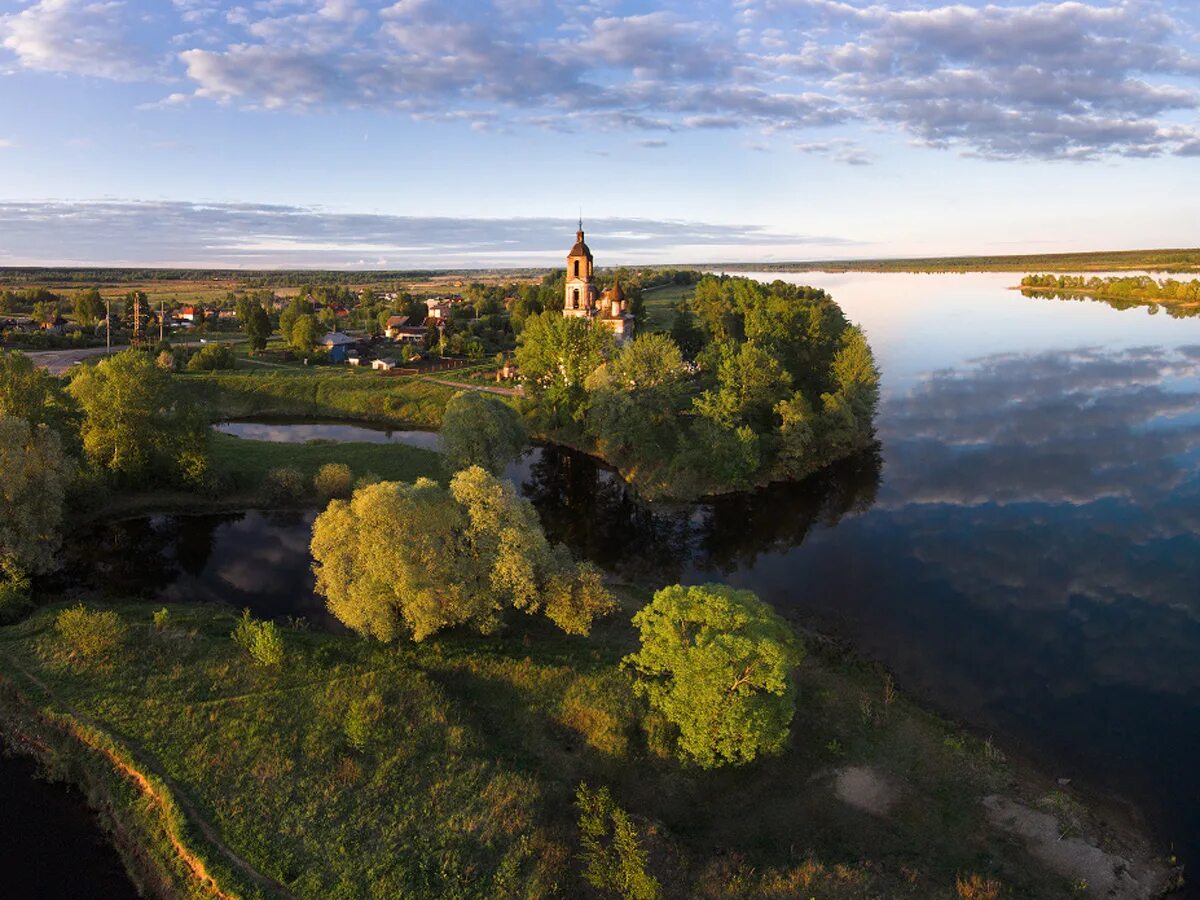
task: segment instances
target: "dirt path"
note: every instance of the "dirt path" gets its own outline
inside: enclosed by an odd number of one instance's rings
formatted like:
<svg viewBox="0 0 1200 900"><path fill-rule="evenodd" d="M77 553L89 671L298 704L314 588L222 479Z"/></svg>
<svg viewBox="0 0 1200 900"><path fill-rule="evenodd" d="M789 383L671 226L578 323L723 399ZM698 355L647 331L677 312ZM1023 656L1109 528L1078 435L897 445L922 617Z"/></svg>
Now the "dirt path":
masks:
<svg viewBox="0 0 1200 900"><path fill-rule="evenodd" d="M169 812L170 800L174 800L191 823L195 824L213 847L256 885L276 895L292 897L283 885L258 871L253 865L226 845L215 828L201 816L197 808L173 780L164 773L157 776L165 785L170 796L164 796L140 770L124 761L111 749L97 742L84 729L72 728L73 737L104 756L114 768L132 781L163 813L164 828L175 852L193 874L219 900L237 900L236 896L222 891L202 860L189 849L172 826ZM99 723L61 700L45 683L8 656L9 663L79 724L105 735L106 731ZM131 751L144 757L148 754L137 742L122 738Z"/></svg>
<svg viewBox="0 0 1200 900"><path fill-rule="evenodd" d="M422 380L446 386L495 394L505 396L516 397L523 396L523 391L520 387L512 388L496 387L485 385L466 383L431 377L424 377Z"/></svg>

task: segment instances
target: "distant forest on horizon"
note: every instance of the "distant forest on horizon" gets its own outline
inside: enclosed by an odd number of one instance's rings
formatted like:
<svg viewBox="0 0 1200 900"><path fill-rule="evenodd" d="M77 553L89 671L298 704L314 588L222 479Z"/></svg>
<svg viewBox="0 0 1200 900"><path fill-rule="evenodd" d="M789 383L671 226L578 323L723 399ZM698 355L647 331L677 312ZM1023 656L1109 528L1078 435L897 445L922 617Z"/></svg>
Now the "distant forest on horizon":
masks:
<svg viewBox="0 0 1200 900"><path fill-rule="evenodd" d="M1200 271L1200 248L1033 254L758 262L669 263L606 268L615 269L626 268L648 271L672 269L777 272L883 272L1066 271L1148 270L1153 271ZM57 267L15 266L0 268L0 281L27 284L64 284L131 283L149 281L236 281L248 286L290 286L399 281L441 278L537 277L556 270L559 266L373 270L367 269L241 269L224 267L201 268L66 266Z"/></svg>

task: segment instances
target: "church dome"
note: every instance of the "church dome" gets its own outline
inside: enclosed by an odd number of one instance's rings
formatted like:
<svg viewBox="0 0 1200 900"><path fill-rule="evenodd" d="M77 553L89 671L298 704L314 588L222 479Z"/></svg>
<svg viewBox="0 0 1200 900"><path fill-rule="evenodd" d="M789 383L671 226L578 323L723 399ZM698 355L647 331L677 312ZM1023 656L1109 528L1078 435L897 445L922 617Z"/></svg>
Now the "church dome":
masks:
<svg viewBox="0 0 1200 900"><path fill-rule="evenodd" d="M581 222L576 237L577 239L567 258L578 257L583 257L592 258L592 254L584 239L584 233Z"/></svg>

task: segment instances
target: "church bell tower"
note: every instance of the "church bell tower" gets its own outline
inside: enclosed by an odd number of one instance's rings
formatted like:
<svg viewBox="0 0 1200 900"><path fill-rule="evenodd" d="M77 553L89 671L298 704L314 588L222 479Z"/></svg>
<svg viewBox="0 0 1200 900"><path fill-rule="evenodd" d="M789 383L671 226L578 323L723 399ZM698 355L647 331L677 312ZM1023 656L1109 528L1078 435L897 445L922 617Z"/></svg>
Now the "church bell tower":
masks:
<svg viewBox="0 0 1200 900"><path fill-rule="evenodd" d="M564 316L591 316L595 310L597 291L594 280L593 269L593 256L584 239L584 231L580 220L575 243L567 257L567 268L565 288Z"/></svg>

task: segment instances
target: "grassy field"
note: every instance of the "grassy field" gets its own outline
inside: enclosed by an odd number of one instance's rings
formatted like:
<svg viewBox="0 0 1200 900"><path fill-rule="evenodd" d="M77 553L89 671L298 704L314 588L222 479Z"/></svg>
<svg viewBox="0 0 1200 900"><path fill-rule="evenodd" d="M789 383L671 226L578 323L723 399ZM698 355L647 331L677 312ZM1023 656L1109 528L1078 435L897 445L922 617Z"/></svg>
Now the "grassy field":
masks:
<svg viewBox="0 0 1200 900"><path fill-rule="evenodd" d="M980 800L994 791L1021 797L1085 820L1083 810L1018 774L996 750L896 696L883 675L827 643L810 639L811 653L799 671L800 709L786 754L742 770L708 773L686 768L649 750L641 712L616 664L633 643L627 616L647 595L623 588L624 610L586 639L569 638L522 617L502 636L447 635L423 645L386 646L338 635L286 630L286 661L280 669L257 668L229 638L236 616L212 607L171 607L166 628L155 628L147 605L118 606L130 634L120 655L105 664L74 662L53 627L54 607L0 633L0 721L39 740L54 772L91 784L108 816L144 845L141 861L179 896L199 895L195 865L181 865L179 843L227 892L241 896L360 897L514 897L593 895L581 882L573 795L579 782L608 787L638 825L652 871L670 897L956 897L955 879L979 873L1004 883L1004 897L1072 897L1079 886L1040 870L1014 840L988 827ZM896 789L887 811L872 814L839 799L839 772L865 769ZM347 736L349 710L366 724L366 739L357 746ZM141 781L154 786L165 814L154 814ZM138 776L111 777L116 759Z"/></svg>
<svg viewBox="0 0 1200 900"><path fill-rule="evenodd" d="M670 331L676 303L688 299L694 294L694 285L679 285L671 284L643 290L643 298L647 314L647 328L651 331Z"/></svg>
<svg viewBox="0 0 1200 900"><path fill-rule="evenodd" d="M357 371L347 367L275 368L247 367L236 371L182 375L179 382L193 398L202 402L219 418L289 416L346 419L429 428L440 426L442 409L455 389L416 378L384 375L370 371Z"/></svg>

